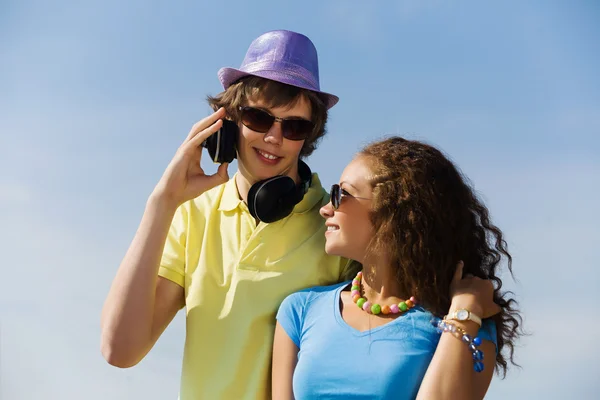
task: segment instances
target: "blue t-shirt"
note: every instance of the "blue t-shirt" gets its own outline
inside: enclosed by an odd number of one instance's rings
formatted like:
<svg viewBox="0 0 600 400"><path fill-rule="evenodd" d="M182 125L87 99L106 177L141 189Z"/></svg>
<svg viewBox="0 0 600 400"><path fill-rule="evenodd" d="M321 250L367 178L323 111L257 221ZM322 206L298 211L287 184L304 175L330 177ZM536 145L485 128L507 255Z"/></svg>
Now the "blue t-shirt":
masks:
<svg viewBox="0 0 600 400"><path fill-rule="evenodd" d="M414 399L439 341L440 335L431 324L432 314L418 305L387 324L361 333L347 324L342 318L339 305L340 293L350 282L345 282L337 285L310 288L290 295L284 300L279 309L277 319L288 335L299 348L298 361L293 377L293 392L297 400L322 398L333 399L395 399ZM496 343L496 325L490 320L485 320L478 336Z"/></svg>

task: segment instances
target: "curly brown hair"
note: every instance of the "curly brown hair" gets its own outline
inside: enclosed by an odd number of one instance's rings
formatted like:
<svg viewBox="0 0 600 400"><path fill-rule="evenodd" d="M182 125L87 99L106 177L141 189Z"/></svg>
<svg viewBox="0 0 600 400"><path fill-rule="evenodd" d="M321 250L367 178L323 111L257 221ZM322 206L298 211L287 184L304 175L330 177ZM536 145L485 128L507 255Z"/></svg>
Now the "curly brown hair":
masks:
<svg viewBox="0 0 600 400"><path fill-rule="evenodd" d="M434 314L441 317L449 310L451 300L449 290L457 264L461 259L464 263L464 272L494 282L494 300L503 310L493 318L496 324L498 350L496 364L506 376L507 362L503 351L508 347L510 363L517 365L513 360L515 340L522 334L520 327L522 320L511 292L501 292L502 282L498 275L501 261L504 257L512 277L512 259L501 231L491 222L488 210L477 197L474 191L453 163L438 150L430 145L397 137L393 137L367 145L358 155L369 157L372 172L373 200L371 219L375 233L367 251L374 252L384 249L390 254L392 264L397 266L397 278L403 293L414 293L422 304Z"/></svg>
<svg viewBox="0 0 600 400"><path fill-rule="evenodd" d="M316 149L318 142L326 133L325 127L328 117L328 112L324 98L316 92L258 77L250 76L238 80L217 96L208 96L207 100L209 104L215 111L221 107L225 108L229 117L236 122L240 120L240 114L239 107L247 105L248 99L265 101L268 107L294 107L300 99L305 98L311 104L311 120L315 126L314 130L305 141L300 153L300 157L307 157Z"/></svg>

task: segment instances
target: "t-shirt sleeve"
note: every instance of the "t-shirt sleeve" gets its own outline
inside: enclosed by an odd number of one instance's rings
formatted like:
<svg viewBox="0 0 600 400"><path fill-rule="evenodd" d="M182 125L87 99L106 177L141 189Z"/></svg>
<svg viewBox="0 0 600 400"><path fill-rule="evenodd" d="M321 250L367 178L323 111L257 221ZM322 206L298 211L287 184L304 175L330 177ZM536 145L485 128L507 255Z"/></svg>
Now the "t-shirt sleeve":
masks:
<svg viewBox="0 0 600 400"><path fill-rule="evenodd" d="M188 213L185 204L179 207L176 212L170 226L165 245L161 259L158 275L167 279L183 287L185 282L185 255L188 220Z"/></svg>
<svg viewBox="0 0 600 400"><path fill-rule="evenodd" d="M496 354L498 352L497 341L497 333L496 326L495 322L491 319L485 319L482 321L482 325L478 332L478 335L481 339L490 341L494 343L496 350Z"/></svg>
<svg viewBox="0 0 600 400"><path fill-rule="evenodd" d="M276 316L277 320L290 338L296 345L298 347L300 347L300 340L302 331L302 327L304 319L304 310L308 293L303 291L292 294L286 297L280 306Z"/></svg>

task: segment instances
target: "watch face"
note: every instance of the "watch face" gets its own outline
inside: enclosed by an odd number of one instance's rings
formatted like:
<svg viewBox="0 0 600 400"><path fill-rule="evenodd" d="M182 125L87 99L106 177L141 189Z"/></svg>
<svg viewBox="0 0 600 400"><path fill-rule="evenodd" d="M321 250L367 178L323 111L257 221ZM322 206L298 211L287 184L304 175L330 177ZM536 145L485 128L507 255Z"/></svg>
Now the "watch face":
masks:
<svg viewBox="0 0 600 400"><path fill-rule="evenodd" d="M464 310L458 310L456 314L457 319L462 321L467 320L469 316L469 312L468 311L463 309Z"/></svg>

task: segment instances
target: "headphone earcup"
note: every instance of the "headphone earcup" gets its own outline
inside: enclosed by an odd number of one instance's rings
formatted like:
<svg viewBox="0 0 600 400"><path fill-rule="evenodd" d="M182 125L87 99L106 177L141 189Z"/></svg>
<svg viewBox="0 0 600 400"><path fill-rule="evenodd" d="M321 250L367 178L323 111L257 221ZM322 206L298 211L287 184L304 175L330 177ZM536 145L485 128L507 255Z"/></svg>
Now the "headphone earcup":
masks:
<svg viewBox="0 0 600 400"><path fill-rule="evenodd" d="M221 164L224 163L231 163L236 157L236 149L237 137L240 132L236 123L227 119L223 119L223 123L222 127L203 142L202 146L206 148L213 162Z"/></svg>
<svg viewBox="0 0 600 400"><path fill-rule="evenodd" d="M252 185L248 194L248 207L252 216L260 221L267 223L271 223L284 218L291 213L297 201L294 201L298 190L294 180L286 176L277 176L260 181Z"/></svg>

